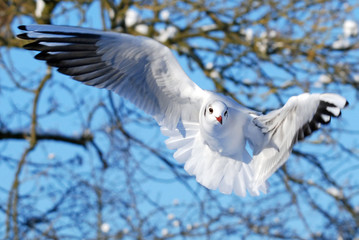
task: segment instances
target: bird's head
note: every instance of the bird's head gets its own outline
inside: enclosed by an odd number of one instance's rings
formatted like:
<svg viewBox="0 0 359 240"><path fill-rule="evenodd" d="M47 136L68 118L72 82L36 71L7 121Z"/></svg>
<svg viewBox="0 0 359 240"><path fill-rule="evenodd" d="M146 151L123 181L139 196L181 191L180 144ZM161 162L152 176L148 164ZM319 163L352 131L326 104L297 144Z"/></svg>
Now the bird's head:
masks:
<svg viewBox="0 0 359 240"><path fill-rule="evenodd" d="M206 122L215 125L224 125L226 121L228 118L228 108L226 104L221 101L217 100L213 102L208 104L204 110L204 117Z"/></svg>

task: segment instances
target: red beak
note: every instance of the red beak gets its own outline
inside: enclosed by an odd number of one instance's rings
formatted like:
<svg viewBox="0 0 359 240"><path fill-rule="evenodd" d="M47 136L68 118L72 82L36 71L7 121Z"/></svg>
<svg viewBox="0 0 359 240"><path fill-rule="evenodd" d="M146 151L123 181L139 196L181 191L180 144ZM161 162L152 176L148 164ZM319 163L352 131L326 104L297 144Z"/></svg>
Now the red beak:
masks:
<svg viewBox="0 0 359 240"><path fill-rule="evenodd" d="M221 124L222 124L222 116L218 116L220 117L216 117L217 121Z"/></svg>

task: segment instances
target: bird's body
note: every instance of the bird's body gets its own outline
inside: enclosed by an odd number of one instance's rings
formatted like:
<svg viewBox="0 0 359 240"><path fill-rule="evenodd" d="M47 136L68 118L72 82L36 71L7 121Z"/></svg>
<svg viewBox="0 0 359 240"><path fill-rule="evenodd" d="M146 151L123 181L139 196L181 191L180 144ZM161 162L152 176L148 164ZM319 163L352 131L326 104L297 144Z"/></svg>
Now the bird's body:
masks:
<svg viewBox="0 0 359 240"><path fill-rule="evenodd" d="M281 108L264 115L251 110L241 105L228 96L200 89L184 72L169 49L158 42L149 38L82 28L46 25L19 26L28 32L19 35L20 38L34 40L24 48L41 51L35 58L46 61L51 66L58 67L58 71L71 76L76 80L86 84L110 90L133 102L136 106L154 117L160 126L163 134L169 137L166 143L168 148L175 149L174 158L179 162L185 164L185 169L190 175L195 175L198 182L210 189L217 189L226 194L234 192L242 197L248 192L252 195L259 195L260 191L267 193L266 180L287 160L294 144L319 128L321 123L329 123L331 116L338 117L341 109L345 107L348 101L336 94L303 94L293 97Z"/></svg>

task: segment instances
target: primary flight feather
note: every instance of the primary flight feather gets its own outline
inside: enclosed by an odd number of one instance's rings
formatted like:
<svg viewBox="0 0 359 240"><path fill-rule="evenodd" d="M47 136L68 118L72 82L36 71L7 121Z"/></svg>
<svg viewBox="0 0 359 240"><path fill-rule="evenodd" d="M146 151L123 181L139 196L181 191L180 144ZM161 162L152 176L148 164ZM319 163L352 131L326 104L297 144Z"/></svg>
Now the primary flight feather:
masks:
<svg viewBox="0 0 359 240"><path fill-rule="evenodd" d="M288 159L294 144L329 122L332 117L339 117L342 109L348 104L345 98L333 93L317 94L306 93L290 98L283 107L263 115L244 107L229 97L201 89L186 75L169 48L152 39L146 37L75 27L47 25L27 25L18 27L25 32L17 36L22 39L35 40L24 46L25 49L40 51L34 58L44 60L51 66L57 67L58 71L88 85L110 90L129 100L145 112L153 116L160 126L163 134L169 137L166 141L167 148L175 149L174 158L181 163L189 174L196 176L196 180L206 187L227 194L233 193L244 197L248 191L252 196L267 192L268 186L266 180ZM247 143L253 150L252 156L246 149Z"/></svg>

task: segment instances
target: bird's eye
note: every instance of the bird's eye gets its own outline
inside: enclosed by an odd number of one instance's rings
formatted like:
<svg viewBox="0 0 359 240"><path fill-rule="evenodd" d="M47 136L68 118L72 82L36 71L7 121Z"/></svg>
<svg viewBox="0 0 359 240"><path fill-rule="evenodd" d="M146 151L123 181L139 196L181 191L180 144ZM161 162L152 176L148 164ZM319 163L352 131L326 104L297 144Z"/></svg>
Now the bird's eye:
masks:
<svg viewBox="0 0 359 240"><path fill-rule="evenodd" d="M209 112L212 114L213 112L213 108L209 108Z"/></svg>
<svg viewBox="0 0 359 240"><path fill-rule="evenodd" d="M228 112L229 111L225 111L224 114L224 116L227 116Z"/></svg>

